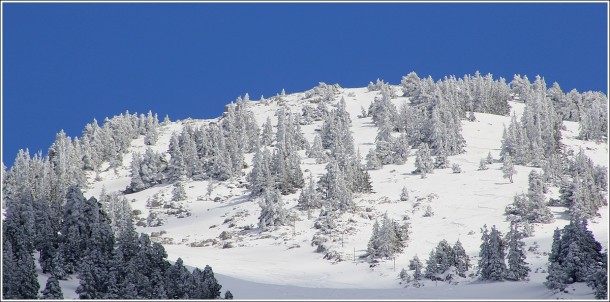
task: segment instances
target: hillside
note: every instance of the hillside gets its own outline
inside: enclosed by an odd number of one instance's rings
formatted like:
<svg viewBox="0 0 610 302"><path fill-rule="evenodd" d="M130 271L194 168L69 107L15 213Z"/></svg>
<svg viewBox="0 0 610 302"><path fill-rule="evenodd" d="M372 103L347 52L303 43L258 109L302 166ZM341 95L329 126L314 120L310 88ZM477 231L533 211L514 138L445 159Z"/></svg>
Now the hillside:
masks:
<svg viewBox="0 0 610 302"><path fill-rule="evenodd" d="M548 224L535 223L534 235L523 240L531 273L528 281L508 281L494 282L477 280L475 267L470 269L466 278L457 278L451 283L423 279L421 287L405 286L397 276L416 254L423 262L440 241L446 239L452 246L459 238L472 264L477 264L483 224L496 226L504 235L511 226L504 213L516 194L527 192L529 171L542 169L518 165L512 183L503 177L500 159L501 142L504 126L509 127L511 116L477 113L475 121L461 120L462 134L466 144L463 153L448 156L450 163L460 165L462 173L453 173L452 168L436 169L425 178L411 173L415 168L415 146L404 165L386 164L380 170L368 170L374 193L360 193L353 195L357 210L340 214L335 221L336 226L328 236L327 251L335 251L334 259L324 259L325 253L317 253L311 239L320 231L314 226L320 210L308 212L296 207L300 191L282 196L286 209L296 214L294 223L261 232L257 226L261 209L257 199L251 198L245 176L252 170L253 152L245 154L246 167L241 176L224 181L210 180L188 180L184 182L187 198L172 206L184 208L186 215L164 214L164 209L151 209L146 202L156 194L169 204L174 183L165 182L135 193L124 193L130 184L132 152L144 153L147 147L143 136L132 141L120 167L113 169L105 162L98 173L87 172L89 186L84 192L86 197L99 197L103 189L107 193L118 192L130 200L132 209L140 211L136 221L144 221L151 211L158 213L163 225L152 227L140 224L135 230L149 234L154 241L163 243L171 261L181 257L188 265L202 267L209 265L213 267L223 288L229 288L238 299L343 298L398 299L421 298L454 299L500 298L507 299L590 299L594 291L583 283L570 284L566 293L555 293L545 287L547 255L551 250L553 230L569 223L566 207L558 206L549 207L556 221ZM332 109L343 97L350 120L355 149L364 157L375 144L378 128L370 116L359 118L362 108L368 108L379 92L361 88L339 88L327 106ZM405 215L409 215L410 235L405 248L392 259L382 259L375 267L365 258L375 219L381 219L386 211L389 218L402 222ZM578 140L578 122L563 121L562 143L576 153L581 149L598 165L608 167L608 143ZM159 126L159 139L151 148L169 158L168 151L172 132L180 133L185 125L202 126L219 120L200 120L193 118ZM250 109L260 128L269 116L275 131L277 123L278 97L269 101L250 101ZM606 251L608 247L608 206L599 209L600 216L589 221L589 228ZM301 167L306 183L310 173L317 181L325 172L326 163L318 164L300 149ZM311 104L305 93L292 93L280 98L292 113L300 114L303 106ZM300 126L304 136L311 145L322 124L322 120ZM517 100L509 101L510 109L520 119L526 105ZM479 162L490 152L494 159L488 170L478 170ZM545 198L559 198L559 188L551 186ZM390 101L396 105L410 101L407 97L397 96ZM410 197L408 201L400 201L401 189L407 187ZM433 216L424 217L428 204L434 212ZM399 86L390 86L401 96ZM218 237L224 232L224 240Z"/></svg>

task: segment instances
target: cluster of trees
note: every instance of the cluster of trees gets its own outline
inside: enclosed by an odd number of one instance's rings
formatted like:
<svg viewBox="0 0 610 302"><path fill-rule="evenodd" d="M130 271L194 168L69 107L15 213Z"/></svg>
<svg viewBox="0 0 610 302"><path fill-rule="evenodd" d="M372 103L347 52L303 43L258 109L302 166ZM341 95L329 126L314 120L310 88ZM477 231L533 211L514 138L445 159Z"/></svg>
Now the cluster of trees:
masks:
<svg viewBox="0 0 610 302"><path fill-rule="evenodd" d="M81 299L213 299L220 296L220 288L213 275L212 269L207 266L203 273L189 275L189 282L175 282L174 272L183 268L181 261L172 266L166 259L167 255L161 244L151 242L147 235L142 234L138 237L132 222L131 210L127 201L115 195L102 194L103 205L93 197L86 199L78 187L72 186L67 190L66 203L61 219L60 231L54 231L50 218L52 214L45 205L47 201L7 200L7 216L3 223L3 299L38 299L39 286L33 255L33 251L39 251L40 256L38 260L44 273L51 275L43 292L43 298L55 298L64 296L57 280L66 280L70 274L78 274L80 283L76 291ZM189 288L188 294L183 294L185 285ZM34 210L33 202L39 210Z"/></svg>
<svg viewBox="0 0 610 302"><path fill-rule="evenodd" d="M334 109L333 109L324 117L324 121L321 129L321 137L322 147L328 150L328 156L330 160L326 166L326 173L318 180L318 188L324 201L327 210L334 211L338 210L341 211L352 210L356 207L353 201L353 193L372 192L372 187L369 175L362 163L362 159L359 152L354 152L354 144L352 134L350 129L351 125L351 120L349 114L346 110L345 98L342 98Z"/></svg>
<svg viewBox="0 0 610 302"><path fill-rule="evenodd" d="M375 221L371 237L368 243L367 251L369 256L371 259L378 258L386 258L391 257L397 253L400 253L406 245L406 242L409 238L410 226L407 222L401 225L397 222L389 218L387 212L383 216L380 226L378 220Z"/></svg>
<svg viewBox="0 0 610 302"><path fill-rule="evenodd" d="M451 280L454 274L462 277L466 277L466 273L470 267L470 260L465 251L460 241L458 239L453 247L445 240L441 240L435 249L431 250L429 257L426 262L424 277L433 280ZM414 276L417 280L417 276Z"/></svg>
<svg viewBox="0 0 610 302"><path fill-rule="evenodd" d="M168 150L169 161L162 155L149 150L143 155L134 154L131 169L132 181L127 191L135 192L145 189L166 180L176 180L185 178L200 179L212 178L223 181L235 176L240 176L245 165L244 160L244 153L256 151L260 143L259 127L249 107L251 102L247 93L242 100L241 96L234 102L228 104L219 124L214 123L199 127L194 127L190 124L185 124L180 133L172 133Z"/></svg>
<svg viewBox="0 0 610 302"><path fill-rule="evenodd" d="M581 94L575 88L567 93L563 92L556 81L547 91L547 95L551 100L556 112L560 115L563 120L580 122L579 138L586 140L592 140L601 141L607 139L607 124L608 98L604 93L600 92L587 91ZM515 81L523 83L526 87L529 83L526 76L522 78L515 76Z"/></svg>
<svg viewBox="0 0 610 302"><path fill-rule="evenodd" d="M277 112L278 120L277 131L275 137L275 146L273 154L265 147L260 147L257 149L253 159L252 169L247 178L251 187L252 196L259 196L265 192L275 188L285 195L293 193L299 188L304 187L304 181L300 165L300 158L297 151L304 149L307 143L302 134L296 116L293 116L287 108L280 107Z"/></svg>
<svg viewBox="0 0 610 302"><path fill-rule="evenodd" d="M334 96L338 94L340 88L341 88L339 84L334 84L330 85L323 82L319 82L318 86L304 92L303 98L306 99L315 98L314 102L329 102L334 101Z"/></svg>
<svg viewBox="0 0 610 302"><path fill-rule="evenodd" d="M607 269L607 253L601 252L602 248L600 243L596 241L592 233L587 228L587 219L573 219L561 231L558 227L554 233L552 247L549 257L549 266L547 280L544 284L551 289L555 289L564 290L568 284L576 282L585 282L595 290L595 298L600 299L607 300L607 284L608 280Z"/></svg>
<svg viewBox="0 0 610 302"><path fill-rule="evenodd" d="M409 154L410 147L409 142L409 138L405 132L401 133L399 137L394 137L393 133L396 129L394 121L398 114L396 108L391 102L393 95L393 89L386 84L382 84L380 88L381 92L380 96L376 97L369 110L371 116L378 127L378 133L375 139L376 144L376 148L370 150L366 157L367 161L367 167L370 169L378 169L387 164L396 164L400 165L405 163Z"/></svg>
<svg viewBox="0 0 610 302"><path fill-rule="evenodd" d="M159 121L156 115L149 111L147 115L141 114L131 114L127 111L125 114L121 114L110 119L106 117L101 128L96 120L86 125L81 139L74 138L74 146L80 145L80 151L74 151L82 157L82 164L77 161L72 163L75 169L78 168L94 171L99 168L100 164L104 162L109 162L112 168L121 167L123 155L127 153L132 140L143 134L147 145L155 144L158 137L158 131ZM169 123L169 118L166 116L164 123ZM68 151L65 156L70 153Z"/></svg>
<svg viewBox="0 0 610 302"><path fill-rule="evenodd" d="M506 207L505 212L509 221L515 222L544 223L550 223L554 221L554 218L550 210L546 205L544 194L547 189L540 174L533 169L528 176L529 184L527 194L514 195L514 202Z"/></svg>
<svg viewBox="0 0 610 302"><path fill-rule="evenodd" d="M564 177L560 186L560 204L568 208L572 218L589 218L599 216L598 211L601 206L607 205L607 201L602 193L607 190L607 170L601 166L595 166L590 158L586 157L582 149L575 155L573 160L569 160L566 174Z"/></svg>
<svg viewBox="0 0 610 302"><path fill-rule="evenodd" d="M516 164L522 165L526 165L530 164L537 167L541 167L544 161L553 159L552 155L561 152L561 132L562 120L560 115L556 114L551 99L546 96L546 85L543 78L537 77L533 85L520 86L519 94L521 99L525 101L526 106L520 122L516 119L515 113L513 114L510 125L503 133L501 155L503 159L507 154L513 158Z"/></svg>
<svg viewBox="0 0 610 302"><path fill-rule="evenodd" d="M131 173L131 180L128 191L133 192L137 192L163 182L167 177L169 166L167 161L163 155L154 151L148 147L143 155L139 153L135 152L132 155L132 159L130 167Z"/></svg>
<svg viewBox="0 0 610 302"><path fill-rule="evenodd" d="M517 229L517 225L513 223L505 239L502 238L502 234L493 225L491 231L488 231L486 224L482 231L482 243L480 247L478 267L478 271L479 277L483 280L525 280L529 274L530 269L526 262L523 239L524 235ZM508 255L505 253L508 247Z"/></svg>
<svg viewBox="0 0 610 302"><path fill-rule="evenodd" d="M366 115L371 116L378 128L378 134L376 138L376 148L367 155L368 166L375 170L384 164L403 164L408 156L410 147L425 144L429 146L431 153L439 158L439 166L448 167L447 156L458 154L462 152L465 145L465 141L461 134L461 118L465 117L465 112L462 108L458 85L456 79L447 79L434 83L431 78L421 79L413 72L403 78L402 87L403 91L410 99L410 103L403 102L398 110L390 100L396 96L393 88L382 81L378 83L380 93L371 104ZM397 137L393 136L394 131L401 134Z"/></svg>
<svg viewBox="0 0 610 302"><path fill-rule="evenodd" d="M143 134L146 145L154 144L158 136L157 129L159 125L157 117L149 112L148 116L125 113L110 119L106 118L103 127L99 127L96 121L86 126L82 138L71 139L61 130L44 158L40 152L31 157L28 150L20 150L11 169L2 172L3 201L6 211L6 218L3 222L3 298L11 299L64 298L58 280L65 280L76 273L81 281L76 293L82 298L127 299L202 298L218 298L220 287L214 279L211 268L193 276L188 295L172 295L178 285L168 282L174 278L168 275L172 267L162 246L151 242L145 234L138 236L134 231L132 213L128 201L117 194L107 194L103 190L99 202L94 198L85 199L80 189L86 185L85 171L97 171L103 162L109 162L111 167L119 167L133 139ZM160 154L148 149L143 157L135 156L133 168L141 179L133 182L135 188L142 189L149 183L159 182L166 177L167 163ZM40 297L35 265L34 252L38 252L42 272L50 275Z"/></svg>

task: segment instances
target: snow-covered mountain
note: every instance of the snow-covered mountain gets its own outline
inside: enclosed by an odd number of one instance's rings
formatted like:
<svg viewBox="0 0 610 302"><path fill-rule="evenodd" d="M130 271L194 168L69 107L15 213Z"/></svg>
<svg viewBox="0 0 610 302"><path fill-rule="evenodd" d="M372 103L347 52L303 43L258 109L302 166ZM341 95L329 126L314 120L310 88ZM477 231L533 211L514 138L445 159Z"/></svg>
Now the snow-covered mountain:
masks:
<svg viewBox="0 0 610 302"><path fill-rule="evenodd" d="M593 299L593 290L582 283L573 283L563 292L551 291L542 284L546 281L548 256L551 251L553 231L569 223L566 206L549 206L555 221L547 224L535 223L533 235L523 239L530 273L529 278L523 281L481 281L475 276L481 241L481 227L494 225L505 235L511 228L504 209L514 201L514 195L528 192L528 174L542 169L515 164L516 173L511 182L503 176L500 154L504 127L511 123L511 116L475 112L475 121L461 119L462 135L465 141L464 153L448 156L449 168L434 169L425 179L414 173L416 145L404 164L385 164L378 170L369 170L373 193L354 193L356 210L343 212L332 219L336 226L326 235L325 252L318 252L311 239L322 231L316 227L320 210L301 210L297 204L301 190L282 196L284 207L296 218L291 223L261 231L258 227L260 211L259 198L251 197L246 177L251 170L254 152L244 154L246 166L241 175L224 181L210 179L182 181L187 196L185 200L172 202L173 181L166 181L135 193L125 193L131 182L132 153L144 153L148 147L163 154L167 160L172 132L180 133L186 125L197 127L219 122L219 119L203 120L194 118L159 125L157 142L151 146L145 145L144 136L133 140L119 167L113 169L105 162L99 172L87 172L89 186L84 192L86 197L115 192L125 196L136 211L137 231L149 234L154 241L163 243L171 261L180 257L189 265L200 267L211 265L223 287L232 291L236 298L288 299L292 298L411 299L427 298L442 299ZM451 282L422 279L417 286L399 279L399 273L416 254L424 263L430 253L444 239L452 245L459 239L470 259L471 267L465 278L457 277ZM338 88L326 105L332 110L343 98L350 117L354 146L363 157L375 148L378 129L371 116L361 117L362 108L369 108L380 92L365 88ZM403 223L408 216L410 234L403 250L392 258L380 259L373 263L365 257L375 221L381 221L385 213L392 220ZM283 95L268 100L249 101L249 108L261 130L268 117L276 131L278 110L284 104L293 114L301 114L304 106L315 106L310 92ZM596 164L608 168L608 144L578 139L579 126L578 122L564 121L561 142L576 153L582 150ZM608 246L608 206L603 206L599 211L600 216L589 220L588 227L606 251ZM316 180L326 173L326 164L307 157L306 150L299 150L306 187L309 174ZM321 120L300 126L302 132L310 145L322 126ZM508 102L519 121L526 105L517 99ZM559 197L559 187L551 185L545 196L546 200ZM479 170L480 160L492 154L493 160L486 170ZM390 100L396 106L409 101L408 97L396 96ZM147 219L152 212L160 222L158 226L148 226ZM154 208L149 203L154 199L171 206ZM409 200L400 200L403 187L408 190ZM453 173L452 164L460 165L461 173ZM389 85L399 96L401 87Z"/></svg>
<svg viewBox="0 0 610 302"><path fill-rule="evenodd" d="M477 74L459 79L452 77L435 82L410 72L398 86L379 81L359 89L321 83L308 91L252 100L247 95L226 106L224 115L215 119L158 120L157 115L127 113L85 126L82 137L73 139L60 132L46 156L20 151L12 168L2 173L3 229L3 280L3 298L37 297L45 286L44 297L57 297L61 289L64 298L171 297L221 297L216 280L237 299L575 299L604 298L607 293L608 204L608 133L607 95L597 92L562 92L557 83L548 89L540 76L532 83L517 75L510 83Z"/></svg>

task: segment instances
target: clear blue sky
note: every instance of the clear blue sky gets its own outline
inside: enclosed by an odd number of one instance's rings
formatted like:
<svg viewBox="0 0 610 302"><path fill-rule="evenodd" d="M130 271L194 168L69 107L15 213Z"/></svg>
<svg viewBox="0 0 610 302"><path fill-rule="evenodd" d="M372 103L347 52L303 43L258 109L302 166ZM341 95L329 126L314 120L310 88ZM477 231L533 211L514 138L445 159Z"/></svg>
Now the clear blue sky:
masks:
<svg viewBox="0 0 610 302"><path fill-rule="evenodd" d="M607 6L603 3L575 4L501 4L444 4L440 3L348 4L219 4L199 3L177 4L162 3L132 4L85 3L77 4L3 3L3 111L2 116L3 162L10 166L19 148L46 151L61 128L71 136L80 136L84 125L96 118L101 122L106 117L128 111L141 113L149 110L172 119L217 117L223 110L223 105L248 92L253 99L274 95L285 88L288 93L309 89L319 82L338 83L344 87L362 87L378 77L395 84L410 71L437 79L445 75L473 73L477 70L511 79L514 73L544 76L548 85L558 81L565 92L572 89L607 91Z"/></svg>

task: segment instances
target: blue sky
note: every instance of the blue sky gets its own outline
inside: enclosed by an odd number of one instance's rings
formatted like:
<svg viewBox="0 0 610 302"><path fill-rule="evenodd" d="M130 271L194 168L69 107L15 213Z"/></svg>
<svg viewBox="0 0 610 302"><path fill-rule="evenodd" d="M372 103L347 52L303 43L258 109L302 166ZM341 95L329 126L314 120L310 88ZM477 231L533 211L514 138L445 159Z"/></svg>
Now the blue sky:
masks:
<svg viewBox="0 0 610 302"><path fill-rule="evenodd" d="M580 91L593 90L607 92L607 6L603 3L576 4L560 3L487 3L425 3L275 4L143 3L70 3L3 3L3 85L2 140L3 162L10 166L20 148L46 152L58 132L63 129L71 136L80 136L84 125L96 118L100 121L123 112L157 112L161 118L167 113L172 120L187 118L212 118L221 114L225 104L248 92L253 99L274 95L284 88L288 93L309 89L319 82L338 83L344 87L362 87L378 77L395 84L410 71L437 79L445 75L473 73L477 70L511 79L514 73L544 76L548 85L557 81L566 92L574 88Z"/></svg>

